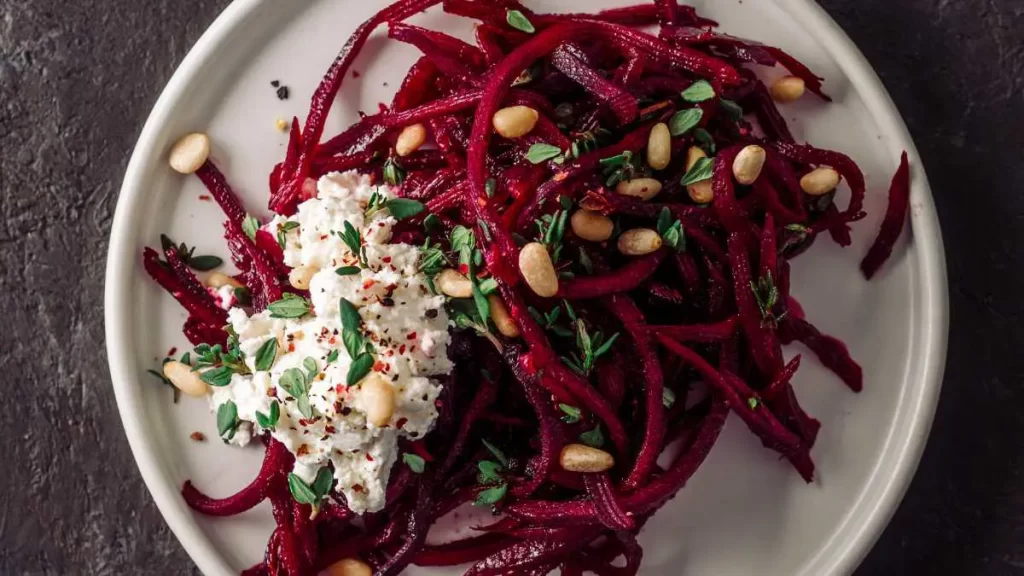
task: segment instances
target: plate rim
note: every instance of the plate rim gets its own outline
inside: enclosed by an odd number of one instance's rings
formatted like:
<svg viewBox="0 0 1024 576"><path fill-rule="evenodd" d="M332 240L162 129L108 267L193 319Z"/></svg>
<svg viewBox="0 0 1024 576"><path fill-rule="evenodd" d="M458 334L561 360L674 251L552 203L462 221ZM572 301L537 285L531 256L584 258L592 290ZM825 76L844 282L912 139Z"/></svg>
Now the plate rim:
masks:
<svg viewBox="0 0 1024 576"><path fill-rule="evenodd" d="M774 0L804 31L812 35L852 82L881 132L889 136L883 141L894 159L903 149L908 152L913 172L911 196L915 253L918 265L913 277L918 278L921 312L913 327L921 332L909 370L920 375L910 380L900 404L907 405L898 413L870 478L831 542L826 543L805 566L805 574L850 574L868 553L895 512L915 474L932 425L941 388L948 342L948 289L942 237L930 187L914 142L892 99L870 64L837 23L814 0ZM208 539L181 498L178 487L168 482L150 445L142 418L138 368L129 347L119 344L131 340L131 314L127 312L136 262L135 241L138 226L132 219L144 197L146 175L151 172L157 151L166 147L162 133L179 100L216 50L254 11L269 0L233 0L213 22L186 55L159 96L144 125L126 170L112 221L105 274L104 320L109 371L122 424L140 473L163 518L195 564L206 574L233 574L232 568ZM890 460L895 465L884 473L878 464Z"/></svg>

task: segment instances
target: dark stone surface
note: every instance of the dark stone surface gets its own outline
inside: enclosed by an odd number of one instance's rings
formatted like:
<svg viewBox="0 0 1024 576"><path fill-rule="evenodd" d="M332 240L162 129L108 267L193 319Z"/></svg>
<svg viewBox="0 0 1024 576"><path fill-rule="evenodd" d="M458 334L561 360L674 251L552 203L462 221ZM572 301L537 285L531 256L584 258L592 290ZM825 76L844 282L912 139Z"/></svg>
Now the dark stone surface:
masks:
<svg viewBox="0 0 1024 576"><path fill-rule="evenodd" d="M197 572L160 517L137 472L116 413L103 351L102 286L106 239L121 177L143 120L175 66L228 0L0 0L0 284L1 298L0 365L6 388L0 457L7 470L0 478L0 574L181 575ZM930 176L945 234L951 287L952 328L946 381L933 433L919 471L902 506L859 574L1024 574L1024 436L1020 432L1024 402L1020 290L1024 207L1024 157L1024 3L1019 0L823 0L823 4L854 39L880 74L909 125Z"/></svg>

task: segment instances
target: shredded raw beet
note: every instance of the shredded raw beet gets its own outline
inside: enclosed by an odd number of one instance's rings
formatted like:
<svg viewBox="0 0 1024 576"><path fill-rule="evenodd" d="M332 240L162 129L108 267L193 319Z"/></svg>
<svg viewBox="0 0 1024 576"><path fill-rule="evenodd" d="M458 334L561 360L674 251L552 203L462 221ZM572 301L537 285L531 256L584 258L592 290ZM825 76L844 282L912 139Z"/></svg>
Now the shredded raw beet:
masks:
<svg viewBox="0 0 1024 576"><path fill-rule="evenodd" d="M904 228L909 207L910 179L909 165L907 153L903 151L900 164L893 178L889 193L888 206L878 235L860 265L862 271L866 279L872 278L890 256L897 241Z"/></svg>
<svg viewBox="0 0 1024 576"><path fill-rule="evenodd" d="M397 574L410 564L429 566L469 565L466 574L637 574L644 554L636 538L649 518L681 490L712 450L728 414L735 413L769 450L779 453L809 482L815 470L810 453L821 424L801 408L792 385L802 357L783 360L782 345L800 342L853 391L862 389L862 372L842 342L815 329L791 295L790 262L825 232L841 247L851 244L851 224L864 217L865 179L856 164L843 154L795 142L782 112L750 64L783 66L826 101L820 77L782 50L718 32L717 24L674 0L661 0L589 14L540 14L514 0L400 0L358 26L316 89L305 121L294 118L283 158L270 174L270 209L285 216L316 194L316 179L333 171L356 170L393 185L396 195L424 204L425 212L395 225L394 241L424 245L472 280L478 298L449 302L449 315L457 319L448 353L456 366L443 386L435 428L426 437L401 441L382 510L357 519L338 492L331 492L316 512L292 498L287 479L294 457L270 436L258 477L232 497L210 498L186 481L181 495L194 510L212 516L235 515L268 501L276 523L262 562L242 573L251 576L313 576L343 558L358 558L379 575ZM226 216L225 239L249 300L241 305L258 312L293 291L276 231L250 215L217 167L209 161L196 172ZM390 102L335 135L324 135L327 114L356 58L374 32L421 52ZM144 269L189 313L182 331L192 343L230 346L226 315L190 268L189 255L167 246L143 251ZM904 226L908 209L909 169L905 153L889 192L889 205L878 236L860 266L871 277L889 256ZM452 543L427 546L426 533L439 518L472 501L505 515ZM519 264L521 247L535 241L545 247L558 279L554 297L539 297ZM475 20L474 43L404 22L438 3L447 14ZM713 199L708 205L695 204L682 181L692 145L708 153ZM822 165L839 171L850 198L845 210L835 206L832 193L811 197L800 188L800 176ZM588 444L613 456L614 466L599 474L561 468L561 455L571 444ZM492 121L499 108L524 105L536 111L536 123L526 135L497 135ZM669 164L658 171L647 167L646 152L652 128L663 121L677 127ZM765 166L751 186L736 183L731 164L743 148L756 143L766 151ZM569 217L582 208L610 218L612 233L605 241L584 241ZM617 246L622 232L645 227L662 239L643 255L624 255ZM617 193L618 182L641 177L658 179L661 193L646 200ZM400 131L422 123L428 134L424 147L400 157L393 147ZM500 327L480 315L486 292L501 301L511 320ZM657 463L670 443L680 450L666 468ZM695 125L678 128L678 115L694 115L701 111ZM403 463L405 454L424 464L420 472Z"/></svg>

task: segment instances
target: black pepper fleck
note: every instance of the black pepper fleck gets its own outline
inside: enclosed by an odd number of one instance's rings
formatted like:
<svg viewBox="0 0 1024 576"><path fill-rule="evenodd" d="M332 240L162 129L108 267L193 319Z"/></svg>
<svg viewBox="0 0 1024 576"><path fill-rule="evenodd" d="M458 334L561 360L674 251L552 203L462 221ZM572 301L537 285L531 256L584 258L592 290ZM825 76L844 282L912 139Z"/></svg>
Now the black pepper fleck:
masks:
<svg viewBox="0 0 1024 576"><path fill-rule="evenodd" d="M436 318L438 315L438 310L434 309L430 309L425 312L425 316L430 319Z"/></svg>
<svg viewBox="0 0 1024 576"><path fill-rule="evenodd" d="M280 100L285 100L289 98L290 92L288 86L283 86L278 87L276 92L277 96Z"/></svg>

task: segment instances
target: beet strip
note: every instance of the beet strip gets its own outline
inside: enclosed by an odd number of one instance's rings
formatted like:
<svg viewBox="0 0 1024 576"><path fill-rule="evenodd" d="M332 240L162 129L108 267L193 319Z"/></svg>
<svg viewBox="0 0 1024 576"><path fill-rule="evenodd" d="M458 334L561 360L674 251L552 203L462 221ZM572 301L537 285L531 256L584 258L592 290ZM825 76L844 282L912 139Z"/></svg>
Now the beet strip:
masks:
<svg viewBox="0 0 1024 576"><path fill-rule="evenodd" d="M909 208L910 184L910 172L907 152L903 151L898 169L892 179L889 191L887 208L878 235L872 244L860 265L861 271L866 279L871 279L890 256L895 245L904 228Z"/></svg>
<svg viewBox="0 0 1024 576"><path fill-rule="evenodd" d="M223 517L238 514L254 507L266 499L271 488L273 480L290 468L292 457L285 446L272 438L269 443L258 475L252 482L232 496L218 499L207 496L194 487L190 481L186 481L182 488L182 495L186 503L193 509L206 515Z"/></svg>
<svg viewBox="0 0 1024 576"><path fill-rule="evenodd" d="M736 316L732 316L718 323L708 324L676 325L648 325L648 329L665 336L684 342L716 342L727 339L735 334L738 320Z"/></svg>
<svg viewBox="0 0 1024 576"><path fill-rule="evenodd" d="M551 55L551 63L554 67L610 108L621 126L633 121L638 113L637 100L625 90L602 76L575 54L573 49L568 45L554 50Z"/></svg>
<svg viewBox="0 0 1024 576"><path fill-rule="evenodd" d="M594 503L598 518L608 528L614 530L631 530L635 528L635 523L632 517L623 510L616 496L607 473L598 473L596 474L583 474L583 481L588 495Z"/></svg>
<svg viewBox="0 0 1024 576"><path fill-rule="evenodd" d="M413 564L420 566L452 566L479 561L509 546L513 542L507 537L500 534L484 534L477 536L438 545L426 545L416 553L413 559Z"/></svg>
<svg viewBox="0 0 1024 576"><path fill-rule="evenodd" d="M837 339L823 334L819 331L813 325L794 314L788 314L779 325L782 342L787 344L793 341L799 341L809 348L816 355L823 365L837 375L853 392L860 392L863 387L863 376L861 368L851 357L845 344Z"/></svg>
<svg viewBox="0 0 1024 576"><path fill-rule="evenodd" d="M847 182L851 191L851 197L848 208L841 213L842 219L848 223L863 218L863 205L865 193L865 184L862 172L848 156L838 152L816 148L805 145L799 145L782 142L777 142L772 145L777 152L794 161L804 164L813 164L829 166L838 171Z"/></svg>
<svg viewBox="0 0 1024 576"><path fill-rule="evenodd" d="M596 298L617 293L628 292L636 288L653 275L668 253L667 249L662 249L648 255L632 260L624 266L607 273L590 276L578 276L574 278L560 283L558 298L573 300Z"/></svg>
<svg viewBox="0 0 1024 576"><path fill-rule="evenodd" d="M240 225L246 216L246 212L237 196L231 188L223 174L211 160L207 160L195 173L203 183L224 212L228 219Z"/></svg>

